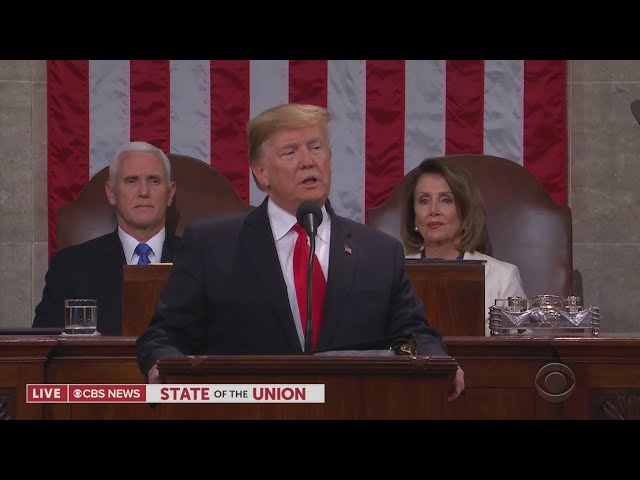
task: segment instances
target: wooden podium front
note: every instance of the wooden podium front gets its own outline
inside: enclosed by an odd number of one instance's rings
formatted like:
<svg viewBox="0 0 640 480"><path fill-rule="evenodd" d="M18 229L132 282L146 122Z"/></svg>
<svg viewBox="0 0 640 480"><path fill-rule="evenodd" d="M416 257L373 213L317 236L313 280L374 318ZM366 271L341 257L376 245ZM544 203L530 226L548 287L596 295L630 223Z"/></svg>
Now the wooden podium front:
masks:
<svg viewBox="0 0 640 480"><path fill-rule="evenodd" d="M489 337L445 337L449 353L465 371L466 394L445 405L441 418L462 420L605 419L640 419L640 333L595 338ZM238 383L258 380L262 383L323 383L325 387L325 405L319 409L316 404L280 405L287 408L287 412L274 405L245 404L246 410L231 410L227 412L234 417L253 418L259 414L269 418L317 418L321 415L344 418L389 418L401 405L409 411L399 413L400 418L437 414L441 406L440 382L444 377L444 365L410 357L347 357L340 359L301 356L281 358L281 364L268 357L251 357L218 362L214 357L162 361L162 373L171 381ZM75 419L84 420L193 418L206 416L203 411L183 411L200 404L159 404L154 407L146 403L26 403L26 384L141 384L145 381L137 365L135 337L85 337L0 335L0 419ZM414 366L427 372L410 373ZM223 410L232 406L219 404L215 407ZM422 388L435 389L426 393ZM216 410L211 415L224 413Z"/></svg>
<svg viewBox="0 0 640 480"><path fill-rule="evenodd" d="M429 323L445 336L485 336L485 286L484 261L465 260L461 261L440 261L406 260L405 269L412 283L417 296L422 300Z"/></svg>
<svg viewBox="0 0 640 480"><path fill-rule="evenodd" d="M224 355L218 356L184 357L165 358L159 361L158 367L163 383L185 385L213 384L224 390L225 384L259 385L323 385L325 394L324 403L187 403L164 403L156 405L155 409L159 419L234 419L245 420L268 419L311 420L329 419L338 420L377 419L381 420L426 419L439 419L445 416L449 386L457 370L457 362L450 357L376 356L358 356L286 355L282 356Z"/></svg>
<svg viewBox="0 0 640 480"><path fill-rule="evenodd" d="M445 336L484 336L485 315L484 294L484 262L471 260L459 261L421 261L406 260L405 269L413 285L416 294L423 302L429 323ZM172 268L172 264L150 264L145 266L125 265L123 271L122 331L124 336L139 336L149 323L155 310L158 297L165 285Z"/></svg>
<svg viewBox="0 0 640 480"><path fill-rule="evenodd" d="M122 310L122 336L138 336L146 329L154 313L158 297L165 285L173 264L163 263L142 266L134 265L123 265L123 287Z"/></svg>

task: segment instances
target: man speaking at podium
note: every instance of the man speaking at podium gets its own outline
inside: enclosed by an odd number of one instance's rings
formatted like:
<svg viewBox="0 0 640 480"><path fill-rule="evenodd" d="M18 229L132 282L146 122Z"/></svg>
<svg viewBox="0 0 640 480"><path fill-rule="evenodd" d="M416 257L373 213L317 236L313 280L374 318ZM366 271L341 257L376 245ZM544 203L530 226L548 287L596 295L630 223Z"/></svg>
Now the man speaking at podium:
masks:
<svg viewBox="0 0 640 480"><path fill-rule="evenodd" d="M149 326L137 340L139 366L151 384L160 381L156 363L162 357L186 354L226 354L279 355L343 349L385 338L408 336L418 339L418 354L441 356L447 355L440 333L427 324L422 302L416 297L404 268L403 246L391 237L370 227L336 215L328 201L331 182L331 153L328 136L329 112L324 108L308 105L284 104L262 112L250 121L248 127L250 165L256 185L268 195L262 204L248 212L212 218L192 224L183 234L183 246L176 254L172 271ZM464 390L464 373L458 368L448 399L453 400ZM307 277L308 264L313 264L312 273ZM308 290L312 301L307 302Z"/></svg>

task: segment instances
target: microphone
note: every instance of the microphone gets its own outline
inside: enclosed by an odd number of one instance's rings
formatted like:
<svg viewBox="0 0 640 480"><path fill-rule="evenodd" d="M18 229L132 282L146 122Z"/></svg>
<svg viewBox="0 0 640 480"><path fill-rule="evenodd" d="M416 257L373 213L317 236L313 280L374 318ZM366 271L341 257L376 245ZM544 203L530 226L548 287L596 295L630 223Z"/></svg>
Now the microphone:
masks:
<svg viewBox="0 0 640 480"><path fill-rule="evenodd" d="M640 123L640 100L636 100L631 103L630 108L636 120Z"/></svg>
<svg viewBox="0 0 640 480"><path fill-rule="evenodd" d="M306 309L307 313L305 341L305 353L311 353L312 347L313 330L312 315L312 275L313 261L315 253L315 238L318 228L322 221L322 211L314 202L306 201L300 204L297 210L296 216L298 224L302 226L305 230L310 239L310 249L308 262L306 287L307 293L307 301Z"/></svg>
<svg viewBox="0 0 640 480"><path fill-rule="evenodd" d="M306 200L299 205L296 215L298 223L304 228L312 241L316 234L317 230L323 219L323 216L320 208L314 203Z"/></svg>

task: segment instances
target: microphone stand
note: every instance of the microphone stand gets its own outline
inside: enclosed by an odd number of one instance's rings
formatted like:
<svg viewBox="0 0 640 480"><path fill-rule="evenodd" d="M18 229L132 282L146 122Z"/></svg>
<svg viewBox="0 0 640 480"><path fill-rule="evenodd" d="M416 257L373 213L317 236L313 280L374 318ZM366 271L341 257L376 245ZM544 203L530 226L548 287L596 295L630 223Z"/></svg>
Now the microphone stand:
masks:
<svg viewBox="0 0 640 480"><path fill-rule="evenodd" d="M305 346L305 353L312 354L313 325L312 318L312 277L313 261L315 253L315 243L316 229L312 227L312 232L309 237L310 241L310 250L308 262L307 277L307 291L306 308L307 314L306 323Z"/></svg>
<svg viewBox="0 0 640 480"><path fill-rule="evenodd" d="M296 213L296 218L299 225L303 227L309 238L310 249L309 253L306 284L307 290L306 309L307 315L305 329L305 343L304 352L311 355L313 348L312 343L313 334L312 283L314 258L315 256L316 236L318 227L322 221L322 213L320 208L311 201L304 201L298 207Z"/></svg>

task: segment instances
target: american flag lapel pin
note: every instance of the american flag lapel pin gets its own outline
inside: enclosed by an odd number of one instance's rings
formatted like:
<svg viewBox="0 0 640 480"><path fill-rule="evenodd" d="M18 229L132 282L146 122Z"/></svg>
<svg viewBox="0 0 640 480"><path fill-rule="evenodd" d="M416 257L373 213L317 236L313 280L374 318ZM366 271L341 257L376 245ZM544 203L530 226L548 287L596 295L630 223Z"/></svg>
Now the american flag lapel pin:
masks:
<svg viewBox="0 0 640 480"><path fill-rule="evenodd" d="M345 253L349 254L350 256L352 253L352 251L350 246L346 245L344 245L344 249Z"/></svg>

